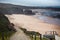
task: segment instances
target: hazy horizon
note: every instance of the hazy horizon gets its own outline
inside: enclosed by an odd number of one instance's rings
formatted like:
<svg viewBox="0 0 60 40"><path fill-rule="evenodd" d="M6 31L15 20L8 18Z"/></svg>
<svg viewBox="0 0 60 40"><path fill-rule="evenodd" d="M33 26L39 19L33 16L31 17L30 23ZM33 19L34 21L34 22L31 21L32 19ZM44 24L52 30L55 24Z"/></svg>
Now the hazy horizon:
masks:
<svg viewBox="0 0 60 40"><path fill-rule="evenodd" d="M31 6L53 6L51 7L56 6L60 6L60 0L0 0L0 3L6 3L18 5Z"/></svg>

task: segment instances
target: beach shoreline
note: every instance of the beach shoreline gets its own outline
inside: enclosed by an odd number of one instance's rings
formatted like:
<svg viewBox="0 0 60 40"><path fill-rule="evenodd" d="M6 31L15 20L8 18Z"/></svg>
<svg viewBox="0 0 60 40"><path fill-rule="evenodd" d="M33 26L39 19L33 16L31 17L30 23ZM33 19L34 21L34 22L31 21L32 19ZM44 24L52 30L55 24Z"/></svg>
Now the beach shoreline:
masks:
<svg viewBox="0 0 60 40"><path fill-rule="evenodd" d="M43 21L36 18L32 16L25 15L17 14L14 14L10 15L6 15L10 21L10 22L15 24L19 26L20 27L27 29L29 31L34 31L38 32L42 34L45 34L45 32L50 31L56 31L60 36L60 26L55 25L51 24L45 23Z"/></svg>

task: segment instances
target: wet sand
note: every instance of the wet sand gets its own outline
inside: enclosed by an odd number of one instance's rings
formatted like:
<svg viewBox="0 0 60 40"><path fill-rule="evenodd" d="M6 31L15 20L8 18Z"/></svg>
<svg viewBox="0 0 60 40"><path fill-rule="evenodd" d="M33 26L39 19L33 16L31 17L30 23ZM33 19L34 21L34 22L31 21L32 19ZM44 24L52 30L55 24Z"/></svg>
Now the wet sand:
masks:
<svg viewBox="0 0 60 40"><path fill-rule="evenodd" d="M42 20L36 18L32 16L25 15L17 14L14 14L10 15L6 15L9 19L12 23L14 23L20 27L26 28L28 31L34 31L38 32L42 34L45 34L46 31L56 31L60 36L60 26L55 24L51 24L50 22L50 24L45 22ZM48 16L48 18L49 18L49 17ZM11 20L12 20L13 21L11 21Z"/></svg>

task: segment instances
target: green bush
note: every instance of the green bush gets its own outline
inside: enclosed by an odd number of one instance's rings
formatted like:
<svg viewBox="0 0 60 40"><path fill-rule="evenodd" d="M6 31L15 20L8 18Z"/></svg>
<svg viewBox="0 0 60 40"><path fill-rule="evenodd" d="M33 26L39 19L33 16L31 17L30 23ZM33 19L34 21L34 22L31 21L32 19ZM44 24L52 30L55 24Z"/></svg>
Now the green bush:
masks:
<svg viewBox="0 0 60 40"><path fill-rule="evenodd" d="M0 13L0 40L7 40L7 38L9 38L15 31L13 31L14 29L13 25L12 27L10 25L11 24L6 16L4 16L4 14ZM11 28L10 27L11 27ZM12 28L13 28L13 29Z"/></svg>

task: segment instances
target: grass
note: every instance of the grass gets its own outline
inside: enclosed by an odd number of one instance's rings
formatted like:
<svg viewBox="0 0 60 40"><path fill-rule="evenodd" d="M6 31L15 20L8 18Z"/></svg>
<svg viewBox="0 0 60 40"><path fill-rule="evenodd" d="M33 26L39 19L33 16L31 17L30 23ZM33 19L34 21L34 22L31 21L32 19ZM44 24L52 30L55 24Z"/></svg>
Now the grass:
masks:
<svg viewBox="0 0 60 40"><path fill-rule="evenodd" d="M40 37L38 36L37 35L36 40L40 40ZM35 40L35 37L32 38L30 35L31 40ZM42 40L49 40L46 38L42 38Z"/></svg>
<svg viewBox="0 0 60 40"><path fill-rule="evenodd" d="M42 38L42 40L49 40L46 38Z"/></svg>
<svg viewBox="0 0 60 40"><path fill-rule="evenodd" d="M32 38L32 34L28 33L28 32L32 32L32 31L28 31L25 28L20 28L25 34L31 38L31 40L35 40L35 37L33 36L33 38ZM40 40L39 34L38 36L36 36L36 40ZM42 38L42 40L48 40L47 38ZM27 32L27 33L26 33Z"/></svg>
<svg viewBox="0 0 60 40"><path fill-rule="evenodd" d="M38 37L36 37L36 40L40 40L40 38ZM32 38L31 39L31 40L35 40L35 37L34 37Z"/></svg>
<svg viewBox="0 0 60 40"><path fill-rule="evenodd" d="M6 33L4 33L4 40L9 40L9 38L16 32L14 31L10 31ZM0 34L0 40L2 40L1 33Z"/></svg>
<svg viewBox="0 0 60 40"><path fill-rule="evenodd" d="M13 35L15 33L15 31L12 24L10 23L9 19L2 12L0 12L0 40L2 40L2 32L4 37L4 40L9 40L10 37L11 37L11 35ZM9 28L12 27L12 28ZM11 25L12 25L12 26ZM14 31L13 30L14 30Z"/></svg>

